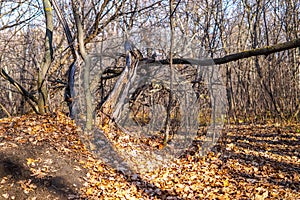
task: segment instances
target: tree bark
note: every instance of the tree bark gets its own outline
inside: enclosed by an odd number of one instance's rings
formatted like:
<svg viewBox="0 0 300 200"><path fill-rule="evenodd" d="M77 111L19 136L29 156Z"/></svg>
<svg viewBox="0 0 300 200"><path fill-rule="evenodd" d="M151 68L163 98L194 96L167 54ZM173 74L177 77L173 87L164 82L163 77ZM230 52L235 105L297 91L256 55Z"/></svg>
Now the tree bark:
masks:
<svg viewBox="0 0 300 200"><path fill-rule="evenodd" d="M91 61L90 57L86 51L86 49L84 45L84 33L79 13L78 6L75 2L72 2L74 17L77 29L77 38L79 45L79 49L81 56L84 61L83 78L83 86L85 98L86 112L86 119L85 128L87 131L92 129L93 117L92 96L90 89L90 77Z"/></svg>
<svg viewBox="0 0 300 200"><path fill-rule="evenodd" d="M52 8L49 0L43 0L43 3L46 21L46 32L44 44L45 46L44 58L43 62L38 70L38 80L37 84L38 88L38 104L39 112L40 114L44 114L49 112L48 101L48 94L46 82L46 75L49 68L51 64L53 57L53 49L52 45L53 31L53 19Z"/></svg>

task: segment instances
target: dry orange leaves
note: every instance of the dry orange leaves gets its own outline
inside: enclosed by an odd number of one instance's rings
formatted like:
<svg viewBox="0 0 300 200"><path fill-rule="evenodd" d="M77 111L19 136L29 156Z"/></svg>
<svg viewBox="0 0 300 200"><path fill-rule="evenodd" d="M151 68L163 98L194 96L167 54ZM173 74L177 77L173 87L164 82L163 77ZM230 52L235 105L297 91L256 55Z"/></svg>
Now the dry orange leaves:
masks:
<svg viewBox="0 0 300 200"><path fill-rule="evenodd" d="M53 144L57 151L79 160L79 166L72 166L77 171L86 170L86 174L82 178L84 183L81 189L81 197L88 199L217 199L255 199L259 200L272 199L300 199L299 193L300 189L300 124L268 125L229 125L223 130L224 135L222 139L209 154L204 157L198 155L199 142L181 158L176 159L167 165L148 172L137 172L130 174L125 174L104 164L100 159L101 155L94 155L87 151L80 139L80 130L75 126L74 122L61 113L57 113L49 116L40 116L34 115L18 117L7 119L0 119L0 147L4 148L11 145L21 145L29 143L33 145L37 145L47 142ZM32 169L32 176L46 176L51 167L51 162L47 163L50 168L44 168L39 159L35 158L26 158L26 165ZM33 190L37 187L28 180L21 180L19 183L26 192ZM126 146L131 145L129 141ZM106 127L106 131L110 129Z"/></svg>

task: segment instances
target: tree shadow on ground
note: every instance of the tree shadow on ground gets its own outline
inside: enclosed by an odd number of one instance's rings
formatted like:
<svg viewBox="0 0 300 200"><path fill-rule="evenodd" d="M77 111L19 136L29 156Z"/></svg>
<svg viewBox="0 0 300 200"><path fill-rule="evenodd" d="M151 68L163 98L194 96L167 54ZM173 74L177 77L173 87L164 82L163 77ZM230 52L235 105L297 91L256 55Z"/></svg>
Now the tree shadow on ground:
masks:
<svg viewBox="0 0 300 200"><path fill-rule="evenodd" d="M300 147L300 136L290 133L291 134L280 135L280 133L276 134L275 133L265 134L261 134L257 133L251 135L252 137L251 138L246 136L228 136L227 138L234 142L235 145L245 148L255 149L261 151L268 151L277 154L291 156L297 156L300 160L300 153L298 153L298 151Z"/></svg>
<svg viewBox="0 0 300 200"><path fill-rule="evenodd" d="M6 193L18 199L29 199L33 198L54 199L81 199L79 189L82 185L81 178L85 173L85 169L79 170L81 171L74 170L75 161L68 156L63 155L52 147L47 143L40 145L23 144L8 146L6 145L2 146L0 153L0 193ZM34 166L27 164L29 158L35 160L36 162ZM13 143L5 142L1 144L11 144Z"/></svg>
<svg viewBox="0 0 300 200"><path fill-rule="evenodd" d="M223 146L224 157L227 157L223 160L234 159L240 163L247 166L250 170L248 171L243 168L233 167L229 168L229 175L238 181L240 179L248 179L251 181L258 182L262 181L277 186L296 191L300 191L300 181L296 178L300 176L300 166L296 158L300 158L299 152L300 144L300 134L287 130L273 129L274 130L264 129L248 130L246 131L242 129L235 130L235 134L233 135L226 136L226 142L233 144L235 149L225 149ZM258 170L255 172L251 171L254 167Z"/></svg>
<svg viewBox="0 0 300 200"><path fill-rule="evenodd" d="M241 177L247 179L252 179L258 181L263 179L271 184L272 184L299 191L300 189L300 182L296 180L293 180L294 174L295 173L300 174L300 167L297 165L292 164L284 162L280 162L276 160L264 157L262 157L251 155L239 153L230 152L226 152L230 155L229 159L230 158L238 159L240 163L244 163L248 164L249 167L253 166L253 163L259 163L258 167L262 168L262 167L267 165L275 170L279 173L283 173L285 177L272 177L259 175L255 175L255 173L248 173L238 170L240 169L233 168L229 171L230 175L231 175L236 178Z"/></svg>
<svg viewBox="0 0 300 200"><path fill-rule="evenodd" d="M62 177L58 176L50 177L52 176L46 176L42 178L39 178L32 176L32 172L30 170L23 166L22 161L17 157L12 154L4 155L2 152L0 155L0 178L6 177L13 180L16 184L20 181L24 181L31 180L30 183L36 185L40 189L44 191L48 191L50 193L47 195L53 195L62 199L74 199L80 196L77 192L72 189L71 186L66 184L66 180ZM15 193L16 198L22 199L24 193L21 188L22 187L16 188L21 185L16 185L18 186L14 186L16 194ZM39 192L36 190L38 196L40 196ZM41 194L45 196L47 192ZM16 191L19 190L19 192Z"/></svg>

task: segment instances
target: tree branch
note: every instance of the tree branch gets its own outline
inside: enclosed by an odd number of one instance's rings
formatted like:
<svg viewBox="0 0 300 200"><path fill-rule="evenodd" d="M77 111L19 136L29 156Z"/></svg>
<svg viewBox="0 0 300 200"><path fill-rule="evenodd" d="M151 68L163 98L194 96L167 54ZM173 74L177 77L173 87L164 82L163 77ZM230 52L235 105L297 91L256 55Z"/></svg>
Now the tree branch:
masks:
<svg viewBox="0 0 300 200"><path fill-rule="evenodd" d="M255 56L265 55L266 56L270 54L295 48L300 47L300 39L296 39L294 40L277 44L272 46L268 46L260 48L245 51L228 55L225 56L221 58L209 59L205 59L201 60L188 58L174 58L173 60L173 64L192 64L205 66L210 65L216 64L218 65L228 63L230 62ZM149 63L160 64L166 65L169 64L170 60L168 59L163 59L165 60L160 60L156 61L152 60L149 60Z"/></svg>
<svg viewBox="0 0 300 200"><path fill-rule="evenodd" d="M32 108L36 113L39 113L35 106L32 102L33 102L37 104L38 100L22 86L6 73L4 69L0 68L0 75L6 80L10 82L10 84L14 85L17 90L18 90L21 95L23 95Z"/></svg>
<svg viewBox="0 0 300 200"><path fill-rule="evenodd" d="M31 94L22 86L6 73L4 69L0 68L0 74L4 79L8 81L13 85L16 87L16 88L20 93L21 94L26 97L27 97L34 102L37 103L37 99Z"/></svg>

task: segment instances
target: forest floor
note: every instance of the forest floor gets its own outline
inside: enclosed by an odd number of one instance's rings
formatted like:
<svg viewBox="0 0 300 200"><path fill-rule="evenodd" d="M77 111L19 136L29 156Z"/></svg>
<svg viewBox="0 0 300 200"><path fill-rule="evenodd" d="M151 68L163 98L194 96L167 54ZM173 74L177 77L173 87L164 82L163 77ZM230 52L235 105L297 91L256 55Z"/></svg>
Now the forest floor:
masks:
<svg viewBox="0 0 300 200"><path fill-rule="evenodd" d="M190 151L186 156L176 159L168 166L158 168L148 172L126 175L106 165L94 155L88 151L82 143L79 136L80 132L73 122L62 114L58 113L48 116L27 115L18 117L0 119L0 199L32 200L57 199L181 199L255 199L259 200L268 199L300 199L300 124L232 125L227 125L224 130L224 136L222 143L218 143L208 155L201 157L197 154L197 150Z"/></svg>

